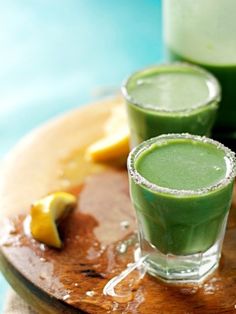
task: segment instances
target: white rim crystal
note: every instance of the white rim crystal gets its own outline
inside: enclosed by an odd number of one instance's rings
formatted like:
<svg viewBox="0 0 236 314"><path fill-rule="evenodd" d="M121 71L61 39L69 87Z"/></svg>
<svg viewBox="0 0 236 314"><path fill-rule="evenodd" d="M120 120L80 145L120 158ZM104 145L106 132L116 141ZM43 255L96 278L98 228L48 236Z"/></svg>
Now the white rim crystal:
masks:
<svg viewBox="0 0 236 314"><path fill-rule="evenodd" d="M181 113L185 114L201 108L206 106L214 102L219 102L221 99L221 88L219 83L217 79L209 72L198 66L194 65L184 62L173 62L175 63L164 64L151 66L140 70L135 72L126 79L122 85L121 90L123 95L126 100L134 105L143 109L148 109L148 110L160 113ZM169 72L173 72L174 70L178 71L202 74L206 78L206 82L208 87L209 93L208 97L205 100L194 105L190 108L175 110L171 109L157 108L157 106L153 104L149 104L137 101L135 98L130 95L128 90L129 88L128 86L131 80L136 76L140 78L144 75L155 73Z"/></svg>
<svg viewBox="0 0 236 314"><path fill-rule="evenodd" d="M186 133L178 134L172 133L174 134L166 134L156 137L155 137L143 142L132 150L128 156L127 165L129 173L133 181L137 184L142 186L155 192L180 196L198 195L207 194L214 191L222 188L231 183L236 175L236 164L235 153L225 146L219 142L211 139L204 136L203 137ZM135 163L140 154L141 154L146 150L150 148L154 144L159 143L163 143L171 139L190 139L190 140L214 145L218 149L222 150L225 154L225 159L227 168L227 172L224 178L215 184L209 187L193 190L180 190L163 187L157 185L149 181L140 174L135 168Z"/></svg>

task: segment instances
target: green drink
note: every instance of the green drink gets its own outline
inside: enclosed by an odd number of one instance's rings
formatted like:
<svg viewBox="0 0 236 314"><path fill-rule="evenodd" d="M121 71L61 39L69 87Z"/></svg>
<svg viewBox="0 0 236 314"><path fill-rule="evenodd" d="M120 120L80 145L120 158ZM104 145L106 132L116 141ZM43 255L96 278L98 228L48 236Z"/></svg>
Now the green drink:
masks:
<svg viewBox="0 0 236 314"><path fill-rule="evenodd" d="M235 122L236 112L236 95L235 91L236 71L236 42L235 38L236 24L236 0L230 0L218 1L216 6L216 1L212 0L198 0L193 3L188 0L163 0L163 21L164 37L167 49L169 60L187 61L204 67L215 75L220 81L222 88L222 100L214 132L217 137L226 138L236 138L236 126Z"/></svg>
<svg viewBox="0 0 236 314"><path fill-rule="evenodd" d="M187 132L192 134L205 135L209 135L215 119L220 97L220 90L218 82L212 75L198 67L188 65L184 63L176 63L167 65L155 66L145 69L135 73L130 77L122 88L123 95L126 98L130 129L132 146L134 146L149 138L159 135L169 133L178 133Z"/></svg>
<svg viewBox="0 0 236 314"><path fill-rule="evenodd" d="M169 134L150 139L137 147L131 152L128 161L128 168L130 176L130 188L132 201L135 208L139 227L140 243L142 255L149 254L148 261L149 272L170 281L199 281L218 265L228 212L231 203L233 184L235 173L235 154L218 142L202 137L185 134Z"/></svg>
<svg viewBox="0 0 236 314"><path fill-rule="evenodd" d="M196 60L191 60L183 56L176 53L170 48L168 48L168 56L169 60L174 61L182 61L194 63L205 68L212 73L219 79L223 93L222 94L223 96L217 117L216 124L213 131L214 137L222 140L225 142L229 141L231 137L230 145L235 148L235 142L236 134L235 130L236 108L236 94L235 90L236 72L236 65L227 65L223 66L211 65L197 62Z"/></svg>

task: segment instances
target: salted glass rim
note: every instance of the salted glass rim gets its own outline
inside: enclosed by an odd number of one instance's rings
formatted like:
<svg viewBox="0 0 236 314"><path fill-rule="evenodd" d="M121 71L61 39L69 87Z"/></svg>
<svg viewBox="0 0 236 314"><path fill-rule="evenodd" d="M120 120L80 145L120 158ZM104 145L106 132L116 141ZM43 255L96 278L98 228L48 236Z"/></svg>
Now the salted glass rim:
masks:
<svg viewBox="0 0 236 314"><path fill-rule="evenodd" d="M127 161L127 166L130 176L135 183L155 192L172 195L179 196L183 196L200 195L207 194L214 191L222 188L229 184L233 180L236 175L236 162L235 153L225 146L219 142L204 136L193 135L186 133L174 133L170 134L166 134L146 140L134 148L132 150L129 154ZM215 146L219 149L222 150L225 154L224 158L226 162L227 171L225 177L219 181L215 184L208 187L194 190L174 189L160 186L156 184L151 182L145 178L137 171L135 167L135 163L137 159L144 151L148 149L154 144L159 143L163 143L166 141L173 139L191 139L189 140L210 144Z"/></svg>
<svg viewBox="0 0 236 314"><path fill-rule="evenodd" d="M171 63L166 63L154 65L147 67L141 69L132 73L129 77L125 79L121 87L121 91L124 98L130 103L142 109L146 109L154 112L161 113L181 113L185 114L205 107L209 105L214 102L220 102L221 98L221 87L218 80L211 73L204 69L199 66L195 65L185 62L175 62ZM158 107L157 105L144 103L139 101L133 97L129 93L129 84L135 76L142 78L142 75L150 74L154 73L173 72L175 69L184 72L190 71L201 74L206 77L206 81L209 92L207 98L197 103L189 108L174 110L176 109L162 108Z"/></svg>

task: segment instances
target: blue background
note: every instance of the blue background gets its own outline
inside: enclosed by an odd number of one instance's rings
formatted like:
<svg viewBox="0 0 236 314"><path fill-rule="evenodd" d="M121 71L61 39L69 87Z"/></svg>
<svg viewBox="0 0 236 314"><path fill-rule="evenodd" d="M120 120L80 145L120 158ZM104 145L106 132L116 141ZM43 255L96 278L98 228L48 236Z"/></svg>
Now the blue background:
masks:
<svg viewBox="0 0 236 314"><path fill-rule="evenodd" d="M133 71L148 65L159 62L163 59L163 47L161 35L161 5L160 0L121 0L117 1L103 0L9 0L0 2L0 148L0 157L2 158L22 136L48 119L68 110L85 104L119 87L123 79ZM1 312L8 286L4 279L0 276L0 312Z"/></svg>

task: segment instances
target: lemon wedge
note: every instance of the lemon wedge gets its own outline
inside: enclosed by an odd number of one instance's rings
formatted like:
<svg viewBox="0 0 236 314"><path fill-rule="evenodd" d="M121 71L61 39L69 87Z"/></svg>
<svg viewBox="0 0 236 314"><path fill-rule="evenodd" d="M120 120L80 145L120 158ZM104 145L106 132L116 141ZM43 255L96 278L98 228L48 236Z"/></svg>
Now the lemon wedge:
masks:
<svg viewBox="0 0 236 314"><path fill-rule="evenodd" d="M37 201L32 205L30 214L31 216L30 228L32 236L37 240L43 243L56 248L61 248L62 244L58 231L57 226L57 222L65 216L71 208L75 207L76 203L76 197L70 193L62 192L56 192L45 197Z"/></svg>
<svg viewBox="0 0 236 314"><path fill-rule="evenodd" d="M129 147L130 133L128 127L128 125L125 108L125 107L120 105L112 108L111 114L104 127L104 136L89 146L86 152L87 158L96 162L103 162L110 161L121 158L128 155L129 151Z"/></svg>

